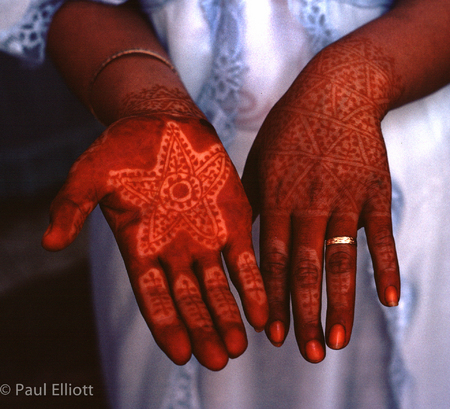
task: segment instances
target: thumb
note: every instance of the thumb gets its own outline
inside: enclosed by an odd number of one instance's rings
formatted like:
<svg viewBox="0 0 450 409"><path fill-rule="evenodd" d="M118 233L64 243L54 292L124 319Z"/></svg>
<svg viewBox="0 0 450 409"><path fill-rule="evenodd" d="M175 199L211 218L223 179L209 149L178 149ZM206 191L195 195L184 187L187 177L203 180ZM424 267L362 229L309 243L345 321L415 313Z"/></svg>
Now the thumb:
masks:
<svg viewBox="0 0 450 409"><path fill-rule="evenodd" d="M58 251L64 249L73 242L81 230L87 217L97 205L97 201L95 195L91 194L87 191L83 191L75 192L71 191L70 185L67 186L61 190L53 201L50 210L50 223L42 238L42 245L46 250L53 251Z"/></svg>

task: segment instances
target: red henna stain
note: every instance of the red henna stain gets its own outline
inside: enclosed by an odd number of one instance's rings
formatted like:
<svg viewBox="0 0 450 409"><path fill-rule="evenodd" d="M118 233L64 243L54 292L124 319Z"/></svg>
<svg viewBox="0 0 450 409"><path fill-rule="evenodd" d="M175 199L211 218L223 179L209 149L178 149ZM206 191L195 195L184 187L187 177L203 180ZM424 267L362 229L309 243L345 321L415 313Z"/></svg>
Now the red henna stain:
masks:
<svg viewBox="0 0 450 409"><path fill-rule="evenodd" d="M177 315L177 313L173 305L171 296L165 284L165 281L163 277L162 272L155 268L148 271L140 277L139 283L146 296L146 306L148 307L150 316L153 323L158 324L166 324L175 322Z"/></svg>
<svg viewBox="0 0 450 409"><path fill-rule="evenodd" d="M321 53L305 69L301 76L303 81L296 83L272 112L264 126L263 155L261 163L262 180L266 180L262 200L267 209L307 211L314 211L326 214L335 209L347 209L349 213L359 214L366 201L375 181L379 181L381 194L377 197L377 210L388 213L390 209L389 191L390 181L385 148L380 129L380 121L389 101L398 90L398 79L394 73L393 63L369 42L349 41L344 50L332 47Z"/></svg>
<svg viewBox="0 0 450 409"><path fill-rule="evenodd" d="M216 314L222 322L240 323L240 314L234 299L229 289L228 282L223 272L218 267L214 267L205 270L205 275L204 279L206 292L209 302Z"/></svg>
<svg viewBox="0 0 450 409"><path fill-rule="evenodd" d="M208 330L212 330L213 326L212 322L209 318L209 313L204 304L199 289L187 275L181 274L175 280L173 291L179 310L187 324L191 329L200 328Z"/></svg>
<svg viewBox="0 0 450 409"><path fill-rule="evenodd" d="M353 299L353 294L349 292L353 286L354 278L352 278L355 261L347 251L333 251L333 254L328 258L327 267L327 285L329 290L333 295L333 308L349 308Z"/></svg>
<svg viewBox="0 0 450 409"><path fill-rule="evenodd" d="M262 304L266 301L266 298L263 281L260 275L254 255L249 252L244 252L239 255L237 263L238 268L242 278L243 285L243 289L248 296L249 296L255 301Z"/></svg>
<svg viewBox="0 0 450 409"><path fill-rule="evenodd" d="M321 264L317 252L311 249L304 247L300 247L295 255L291 275L292 279L293 293L300 297L303 309L302 314L310 319L313 319L319 310L320 306L321 272Z"/></svg>

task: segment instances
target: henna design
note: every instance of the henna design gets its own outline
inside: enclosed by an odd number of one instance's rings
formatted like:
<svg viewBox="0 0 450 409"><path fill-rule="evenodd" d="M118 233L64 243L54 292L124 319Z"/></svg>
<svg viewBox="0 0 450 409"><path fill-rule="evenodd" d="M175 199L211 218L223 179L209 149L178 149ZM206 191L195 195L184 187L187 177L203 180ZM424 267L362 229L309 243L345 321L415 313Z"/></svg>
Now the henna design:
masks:
<svg viewBox="0 0 450 409"><path fill-rule="evenodd" d="M353 280L348 273L353 270L353 266L355 261L351 256L348 251L339 251L334 253L328 258L327 269L329 273L327 276L327 285L332 292L334 297L333 306L336 310L337 307L342 308L349 308L351 300L348 295L352 288Z"/></svg>
<svg viewBox="0 0 450 409"><path fill-rule="evenodd" d="M206 308L202 300L201 294L198 288L190 278L186 275L180 274L175 281L174 286L174 295L177 301L180 311L184 311L185 313L184 319L191 323L190 328L195 329L195 328L212 329L213 328L212 321L204 317L209 317L209 313Z"/></svg>
<svg viewBox="0 0 450 409"><path fill-rule="evenodd" d="M144 89L139 92L134 92L127 94L123 101L121 111L122 113L126 113L126 116L144 114L167 114L193 117L207 119L204 115L193 102L186 92L183 92L177 88L170 89L164 86L159 85L155 85L149 89Z"/></svg>
<svg viewBox="0 0 450 409"><path fill-rule="evenodd" d="M172 302L172 299L169 291L165 283L164 277L162 272L156 268L152 268L140 277L140 287L145 289L146 291L148 306L150 315L155 323L161 324L163 322L166 324L175 321L177 314Z"/></svg>
<svg viewBox="0 0 450 409"><path fill-rule="evenodd" d="M214 307L221 320L228 321L234 321L238 322L240 315L231 292L229 290L228 282L223 272L220 268L216 267L205 269L205 287L209 298L215 303Z"/></svg>
<svg viewBox="0 0 450 409"><path fill-rule="evenodd" d="M363 191L370 195L372 184L388 190L390 183L385 147L381 137L380 122L389 105L399 93L399 81L394 72L394 63L368 41L347 40L342 46L329 48L324 52L320 53L304 71L291 89L272 112L272 119L265 124L265 143L266 161L262 170L267 181L266 190L268 207L288 210L299 204L303 205L303 211L319 216L329 216L329 212L336 208L348 210L348 214L359 214L365 195L354 195ZM373 206L384 216L390 213L390 201L384 196L370 198ZM340 203L332 202L339 197Z"/></svg>
<svg viewBox="0 0 450 409"><path fill-rule="evenodd" d="M258 269L254 255L249 252L244 252L239 255L237 263L238 268L242 277L243 285L243 289L247 295L254 299L257 302L262 305L266 300L264 285Z"/></svg>
<svg viewBox="0 0 450 409"><path fill-rule="evenodd" d="M204 247L215 250L219 249L225 241L227 233L226 227L217 203L217 198L230 173L230 164L227 156L220 144L213 145L204 153L195 152L186 136L175 122L168 122L162 139L160 151L157 157L156 165L152 170L138 169L126 169L109 172L111 184L117 189L123 200L144 209L138 235L138 250L143 256L157 253L164 246L171 242L178 232L185 231Z"/></svg>
<svg viewBox="0 0 450 409"><path fill-rule="evenodd" d="M293 272L292 276L294 287L302 292L301 304L304 312L311 320L315 315L320 305L321 294L318 286L321 276L321 265L319 257L316 251L305 247L300 247L297 252L296 263L293 267Z"/></svg>

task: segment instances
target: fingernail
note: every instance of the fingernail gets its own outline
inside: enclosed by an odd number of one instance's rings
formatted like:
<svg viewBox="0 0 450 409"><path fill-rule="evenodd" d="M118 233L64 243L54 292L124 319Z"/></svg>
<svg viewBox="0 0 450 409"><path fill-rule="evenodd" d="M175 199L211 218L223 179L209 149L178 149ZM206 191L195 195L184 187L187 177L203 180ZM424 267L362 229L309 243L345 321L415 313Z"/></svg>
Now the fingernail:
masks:
<svg viewBox="0 0 450 409"><path fill-rule="evenodd" d="M345 340L345 328L340 324L335 324L331 329L329 334L328 341L330 348L336 349L340 349L344 346Z"/></svg>
<svg viewBox="0 0 450 409"><path fill-rule="evenodd" d="M398 295L397 290L394 286L390 286L386 288L385 293L385 298L386 302L389 307L393 307L398 305Z"/></svg>
<svg viewBox="0 0 450 409"><path fill-rule="evenodd" d="M283 322L279 321L275 321L270 324L269 330L270 338L270 340L275 344L279 344L283 343L285 335L285 330Z"/></svg>
<svg viewBox="0 0 450 409"><path fill-rule="evenodd" d="M316 363L322 361L324 357L324 351L322 345L316 340L310 340L306 345L306 353L307 357L311 362Z"/></svg>

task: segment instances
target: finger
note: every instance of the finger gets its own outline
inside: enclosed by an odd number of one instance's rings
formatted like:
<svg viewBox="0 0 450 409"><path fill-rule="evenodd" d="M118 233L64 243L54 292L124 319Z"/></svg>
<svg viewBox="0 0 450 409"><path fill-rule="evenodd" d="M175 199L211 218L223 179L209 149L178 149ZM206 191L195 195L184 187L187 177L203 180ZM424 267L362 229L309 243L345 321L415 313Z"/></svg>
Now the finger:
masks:
<svg viewBox="0 0 450 409"><path fill-rule="evenodd" d="M354 316L355 295L356 281L356 261L357 255L356 242L353 244L327 244L326 248L325 263L327 291L327 300L326 339L329 347L335 349L340 349L346 346L350 339ZM352 217L348 215L334 215L328 224L327 239L339 237L350 237L356 240L357 228L357 216Z"/></svg>
<svg viewBox="0 0 450 409"><path fill-rule="evenodd" d="M239 357L245 350L248 344L245 330L236 301L230 291L229 285L220 260L217 260L214 256L211 260L207 257L196 263L195 269L199 277L205 300L212 318L231 358Z"/></svg>
<svg viewBox="0 0 450 409"><path fill-rule="evenodd" d="M256 260L251 242L250 236L246 237L242 237L231 240L232 244L227 245L223 252L230 277L240 296L244 312L248 321L258 332L263 330L268 318L268 303L263 281Z"/></svg>
<svg viewBox="0 0 450 409"><path fill-rule="evenodd" d="M49 251L58 251L63 249L70 245L78 235L82 228L87 217L97 205L97 202L94 190L90 188L88 184L79 183L72 179L72 181L66 183L53 201L50 210L50 223L42 239L42 246Z"/></svg>
<svg viewBox="0 0 450 409"><path fill-rule="evenodd" d="M210 315L203 301L198 283L192 275L181 271L173 281L173 292L176 304L190 335L193 352L200 363L211 370L219 370L226 366L228 359L228 354L223 343L215 329Z"/></svg>
<svg viewBox="0 0 450 409"><path fill-rule="evenodd" d="M365 224L365 228L369 250L371 254L373 264L378 296L382 304L386 306L397 306L400 298L400 278L398 261L392 229L392 224L390 216L379 216L377 217L369 217Z"/></svg>
<svg viewBox="0 0 450 409"><path fill-rule="evenodd" d="M171 360L178 365L182 365L188 362L191 356L191 344L187 330L177 311L172 299L167 281L161 267L156 265L148 269L136 280L131 279L138 303L143 316L152 333L156 343Z"/></svg>
<svg viewBox="0 0 450 409"><path fill-rule="evenodd" d="M293 216L292 264L290 268L291 276L291 289L295 334L300 351L304 358L310 362L315 363L322 361L325 356L325 346L321 320L321 303L323 256L324 240L327 222L323 219Z"/></svg>
<svg viewBox="0 0 450 409"><path fill-rule="evenodd" d="M172 261L164 260L162 265L167 277L171 290L172 296L178 311L188 331L191 343L193 353L201 365L213 370L220 370L228 363L228 353L225 346L216 330L211 316L204 302L198 281L194 274L192 266L181 253L178 258Z"/></svg>
<svg viewBox="0 0 450 409"><path fill-rule="evenodd" d="M261 255L261 272L265 285L269 307L269 317L266 327L266 334L273 345L278 346L282 345L287 335L290 323L290 314L289 273L289 259L290 235L291 228L290 221L290 216L286 214L275 214L267 213L261 215L260 253Z"/></svg>

